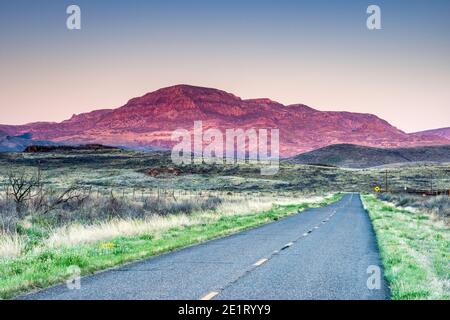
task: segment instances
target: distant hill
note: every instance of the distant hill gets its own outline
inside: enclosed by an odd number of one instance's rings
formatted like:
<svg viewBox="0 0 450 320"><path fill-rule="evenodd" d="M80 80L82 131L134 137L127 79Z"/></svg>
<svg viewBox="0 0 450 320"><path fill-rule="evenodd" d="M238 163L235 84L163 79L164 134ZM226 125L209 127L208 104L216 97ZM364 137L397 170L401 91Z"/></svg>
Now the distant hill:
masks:
<svg viewBox="0 0 450 320"><path fill-rule="evenodd" d="M393 148L387 149L348 144L336 144L298 155L284 160L285 163L304 164L312 164L343 167L354 168L364 168L397 163L420 162L450 162L450 145L440 146L419 147L405 148Z"/></svg>
<svg viewBox="0 0 450 320"><path fill-rule="evenodd" d="M446 128L443 128L430 130L418 132L417 132L412 135L421 136L428 136L432 135L437 136L448 139L450 139L450 127Z"/></svg>
<svg viewBox="0 0 450 320"><path fill-rule="evenodd" d="M9 136L7 133L0 131L0 152L21 152L27 147L32 145L51 146L55 145L55 143L49 141L39 140L32 140L32 133L26 133L16 136Z"/></svg>
<svg viewBox="0 0 450 320"><path fill-rule="evenodd" d="M102 151L121 150L116 147L106 146L98 144L88 144L86 145L73 146L65 145L44 146L42 145L31 145L25 148L23 152L28 153L62 153L66 152L87 151Z"/></svg>

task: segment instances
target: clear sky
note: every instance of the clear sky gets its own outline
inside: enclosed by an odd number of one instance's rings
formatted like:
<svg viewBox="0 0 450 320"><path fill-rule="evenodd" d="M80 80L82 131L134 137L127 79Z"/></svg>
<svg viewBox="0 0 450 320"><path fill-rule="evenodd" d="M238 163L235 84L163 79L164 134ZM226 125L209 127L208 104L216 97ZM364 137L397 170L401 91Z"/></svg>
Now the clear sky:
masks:
<svg viewBox="0 0 450 320"><path fill-rule="evenodd" d="M119 107L129 99L163 87L182 83L219 88L245 98L267 97L285 104L303 103L320 110L342 110L377 114L399 128L408 132L450 126L450 0L397 0L393 1L333 0L276 0L226 0L141 0L116 1L112 0L20 0L10 1L0 0L0 124L20 124L35 121L61 121L72 115L97 109ZM370 31L366 28L366 7L371 4L380 5L382 12L382 30ZM70 31L66 29L66 6L77 3L81 8L82 30Z"/></svg>

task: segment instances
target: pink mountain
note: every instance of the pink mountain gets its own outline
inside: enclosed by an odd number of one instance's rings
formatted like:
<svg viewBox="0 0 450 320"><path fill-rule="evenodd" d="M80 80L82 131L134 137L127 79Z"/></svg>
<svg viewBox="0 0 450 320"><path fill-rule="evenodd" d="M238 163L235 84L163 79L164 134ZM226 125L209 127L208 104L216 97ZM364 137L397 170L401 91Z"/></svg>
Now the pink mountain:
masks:
<svg viewBox="0 0 450 320"><path fill-rule="evenodd" d="M70 119L59 123L40 122L17 126L0 125L0 130L10 135L19 135L25 133L32 133L34 139L71 143L95 143L118 146L137 147L169 147L174 144L171 140L172 131L181 128L192 130L194 121L202 120L205 129L212 127L224 130L228 128L280 128L280 152L282 156L290 156L333 144L347 143L378 147L403 147L450 144L448 137L432 134L407 134L374 115L357 113L319 111L302 104L284 105L269 99L254 99L244 100L232 94L220 90L186 85L178 85L161 89L130 100L121 108L99 110L74 116Z"/></svg>

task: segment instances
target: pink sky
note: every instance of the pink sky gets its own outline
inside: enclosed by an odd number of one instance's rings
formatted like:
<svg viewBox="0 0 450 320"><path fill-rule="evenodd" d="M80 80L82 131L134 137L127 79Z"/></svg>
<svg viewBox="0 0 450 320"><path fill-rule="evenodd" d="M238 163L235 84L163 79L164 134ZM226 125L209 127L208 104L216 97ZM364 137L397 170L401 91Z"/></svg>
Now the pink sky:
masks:
<svg viewBox="0 0 450 320"><path fill-rule="evenodd" d="M219 88L245 98L267 97L285 104L303 103L320 110L332 110L374 113L406 132L449 126L450 112L449 74L439 70L433 70L425 64L421 73L409 69L405 66L393 66L386 71L378 73L375 69L349 73L342 67L330 65L326 67L327 72L316 72L315 68L301 63L295 66L279 64L272 68L265 66L263 61L255 61L242 67L239 72L224 66L216 70L214 77L209 74L208 67L179 69L175 66L164 69L150 63L146 66L134 65L113 68L115 61L102 61L91 73L87 62L81 71L77 71L75 67L61 67L54 71L35 73L31 71L26 79L13 75L8 77L0 76L1 124L20 124L37 121L61 121L68 118L72 115L103 108L114 108L125 104L127 100L162 87L182 83Z"/></svg>
<svg viewBox="0 0 450 320"><path fill-rule="evenodd" d="M106 7L100 2L78 0L84 18L81 31L68 31L65 26L65 7L57 2L38 3L34 1L19 0L3 4L0 13L0 35L3 43L0 52L0 124L20 124L39 121L62 121L76 114L103 108L117 108L130 99L161 88L181 83L222 89L244 98L270 98L284 104L303 103L320 110L350 111L375 114L407 132L450 126L450 36L448 38L450 1L408 0L408 10L399 2L382 2L383 30L369 31L365 25L366 13L361 1L285 1L281 4L268 1L231 1L223 2L199 0L189 3L179 0L165 2L135 1L133 6L121 1Z"/></svg>

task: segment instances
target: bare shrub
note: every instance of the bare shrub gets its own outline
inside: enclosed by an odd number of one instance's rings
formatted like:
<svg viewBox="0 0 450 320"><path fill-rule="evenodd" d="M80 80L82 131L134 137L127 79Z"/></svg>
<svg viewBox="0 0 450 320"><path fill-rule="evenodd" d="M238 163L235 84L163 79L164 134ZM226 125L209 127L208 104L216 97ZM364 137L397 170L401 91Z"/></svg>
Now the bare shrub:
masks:
<svg viewBox="0 0 450 320"><path fill-rule="evenodd" d="M16 205L16 211L20 218L25 210L27 201L31 199L34 196L33 191L42 187L41 178L41 172L38 167L36 174L30 175L23 172L19 174L11 171L8 175L6 188L8 197L12 197Z"/></svg>
<svg viewBox="0 0 450 320"><path fill-rule="evenodd" d="M53 210L58 207L62 207L64 210L73 211L78 209L82 204L82 202L86 200L88 196L86 195L85 190L79 187L75 186L71 186L58 194L50 196L47 202L41 206L45 207L44 208L43 215Z"/></svg>

